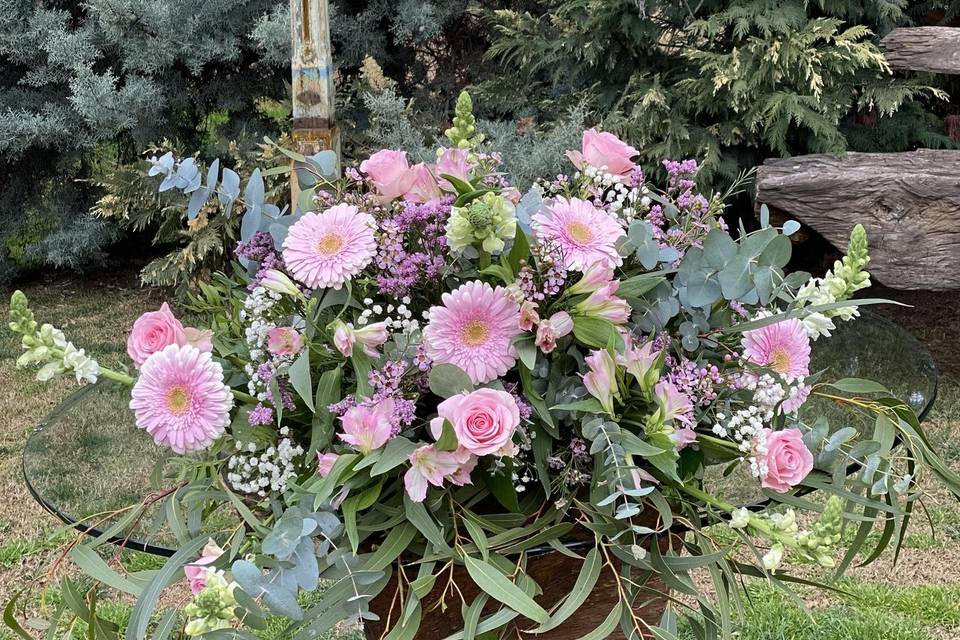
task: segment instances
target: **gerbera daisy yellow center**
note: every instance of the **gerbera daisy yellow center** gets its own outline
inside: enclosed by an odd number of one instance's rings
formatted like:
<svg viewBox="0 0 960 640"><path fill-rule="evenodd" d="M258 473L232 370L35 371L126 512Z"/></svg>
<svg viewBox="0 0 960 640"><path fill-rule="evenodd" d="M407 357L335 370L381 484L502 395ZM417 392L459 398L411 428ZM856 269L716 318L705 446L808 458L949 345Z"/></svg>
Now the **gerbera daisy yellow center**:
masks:
<svg viewBox="0 0 960 640"><path fill-rule="evenodd" d="M463 339L466 344L470 346L478 346L484 343L488 337L489 331L487 326L483 321L475 320L468 323L464 329L463 334Z"/></svg>
<svg viewBox="0 0 960 640"><path fill-rule="evenodd" d="M190 399L186 387L177 385L171 388L168 392L166 400L169 411L177 416L181 415L187 411L190 407Z"/></svg>
<svg viewBox="0 0 960 640"><path fill-rule="evenodd" d="M324 255L330 255L339 251L342 247L344 243L343 237L337 233L327 233L321 237L318 243L317 248L320 253Z"/></svg>
<svg viewBox="0 0 960 640"><path fill-rule="evenodd" d="M780 373L785 374L790 370L790 355L786 349L782 348L778 348L771 353L770 363L770 367L774 370Z"/></svg>
<svg viewBox="0 0 960 640"><path fill-rule="evenodd" d="M574 222L568 226L567 231L571 239L581 244L587 244L593 241L593 232L586 224L579 222Z"/></svg>

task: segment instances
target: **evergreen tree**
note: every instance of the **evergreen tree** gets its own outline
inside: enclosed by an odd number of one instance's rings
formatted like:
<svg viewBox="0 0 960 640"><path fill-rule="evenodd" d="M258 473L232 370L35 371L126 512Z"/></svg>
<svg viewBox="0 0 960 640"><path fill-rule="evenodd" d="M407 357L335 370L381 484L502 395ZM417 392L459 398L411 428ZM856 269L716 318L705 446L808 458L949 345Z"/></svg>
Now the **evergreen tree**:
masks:
<svg viewBox="0 0 960 640"><path fill-rule="evenodd" d="M493 11L487 15L497 34L488 55L514 71L511 84L490 80L481 84L480 100L492 99L524 115L539 117L556 111L558 105L585 101L605 127L619 132L641 149L646 166L654 171L662 158L695 157L703 163L702 180L730 177L767 157L864 148L894 151L916 147L951 145L938 119L929 117L927 104L939 102L947 95L923 82L893 77L874 41L877 34L908 21L902 0L863 0L856 2L785 0L713 0L694 4L655 0L543 0L533 11ZM531 96L518 106L516 95Z"/></svg>

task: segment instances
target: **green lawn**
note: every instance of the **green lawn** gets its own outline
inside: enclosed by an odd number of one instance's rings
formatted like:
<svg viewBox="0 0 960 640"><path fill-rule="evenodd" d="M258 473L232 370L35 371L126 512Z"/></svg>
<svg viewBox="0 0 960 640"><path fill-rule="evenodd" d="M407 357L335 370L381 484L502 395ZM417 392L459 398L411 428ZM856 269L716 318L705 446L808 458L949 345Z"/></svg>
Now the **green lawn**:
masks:
<svg viewBox="0 0 960 640"><path fill-rule="evenodd" d="M926 506L936 534L917 518L897 568L887 556L869 567L855 568L841 585L844 595L826 595L803 589L798 592L809 604L806 612L767 584L753 583L745 619L739 630L742 640L941 640L960 638L960 507L934 491ZM20 348L7 332L0 333L0 405L5 409L0 425L0 601L4 602L29 584L27 601L33 612L55 607L61 597L55 586L58 575L75 572L64 562L53 572L48 570L72 534L34 503L23 486L20 463L24 443L31 430L76 386L67 379L44 385L34 382L30 373L14 370L13 363ZM63 327L74 341L107 362L116 363L124 358L124 338L134 319L145 310L159 306L161 294L136 287L135 274L113 274L56 279L24 285L39 319ZM937 406L927 422L931 434L954 465L960 461L960 373L948 360ZM931 326L920 324L914 327L920 337L933 341L935 354L952 354L958 345L937 319ZM108 596L99 612L121 625L129 617L130 600ZM126 551L118 560L128 571L156 568L162 560L143 554ZM59 481L66 500L70 487L63 480L72 470L70 460L50 460L51 482ZM190 595L181 587L165 596L165 606L181 607ZM276 621L258 637L271 640L282 639L282 623ZM344 640L361 638L357 630L346 630L335 637ZM135 465L137 456L132 448L118 464ZM8 290L0 303L0 315L6 317ZM0 629L0 640L13 640L15 635ZM83 625L78 625L71 636L83 638Z"/></svg>

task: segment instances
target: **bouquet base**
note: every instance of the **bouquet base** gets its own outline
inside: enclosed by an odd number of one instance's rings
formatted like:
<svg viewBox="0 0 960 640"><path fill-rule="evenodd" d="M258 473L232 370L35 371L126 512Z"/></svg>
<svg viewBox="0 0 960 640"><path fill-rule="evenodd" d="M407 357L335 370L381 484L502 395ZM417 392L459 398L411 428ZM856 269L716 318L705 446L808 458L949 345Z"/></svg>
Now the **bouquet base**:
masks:
<svg viewBox="0 0 960 640"><path fill-rule="evenodd" d="M538 624L524 618L517 617L499 637L506 640L545 638L552 640L575 640L591 632L601 624L619 600L616 578L608 565L604 566L596 585L582 606L558 628L537 636L528 632ZM528 557L526 572L544 591L535 600L548 611L566 595L572 591L582 566L581 560L551 550L545 554ZM415 636L419 640L441 640L462 630L463 622L459 597L448 590L446 596L446 610L439 606L449 575L448 571L438 578L436 587L422 600L423 612L420 627ZM364 625L365 637L369 640L379 640L387 635L394 625L401 610L402 603L396 601L396 574L370 603L370 610L379 616L379 621L366 621ZM667 588L657 575L650 575L645 582L646 590L634 601L634 613L649 626L658 625L667 605ZM455 566L453 574L454 581L468 603L472 602L482 591L471 579L463 566ZM484 610L484 617L500 608L500 603L490 602ZM624 640L626 636L619 628L606 638L612 640ZM662 536L659 545L662 551L666 552L670 538ZM632 579L639 580L636 570ZM644 633L645 638L653 636Z"/></svg>

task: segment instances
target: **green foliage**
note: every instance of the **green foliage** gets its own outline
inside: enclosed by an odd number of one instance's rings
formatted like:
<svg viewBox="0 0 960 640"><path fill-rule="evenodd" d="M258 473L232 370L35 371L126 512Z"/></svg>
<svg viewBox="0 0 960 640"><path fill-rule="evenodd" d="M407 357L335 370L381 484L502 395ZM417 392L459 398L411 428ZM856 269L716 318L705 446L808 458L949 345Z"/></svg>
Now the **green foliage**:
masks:
<svg viewBox="0 0 960 640"><path fill-rule="evenodd" d="M903 150L918 144L949 145L941 121L925 112L924 101L946 97L941 91L912 79L894 79L873 39L906 19L900 0L856 3L755 0L718 0L689 6L685 3L576 0L544 0L529 12L493 11L486 14L497 35L487 57L505 64L506 83L499 78L479 83L484 99L499 100L506 110L545 118L559 106L585 100L605 127L636 143L646 168L655 169L662 158L696 157L702 162L701 181L729 177L767 157L801 153L836 152L873 146L885 151ZM876 126L884 144L871 143L871 126ZM518 105L517 95L530 96Z"/></svg>

